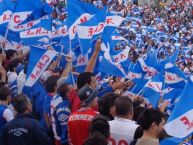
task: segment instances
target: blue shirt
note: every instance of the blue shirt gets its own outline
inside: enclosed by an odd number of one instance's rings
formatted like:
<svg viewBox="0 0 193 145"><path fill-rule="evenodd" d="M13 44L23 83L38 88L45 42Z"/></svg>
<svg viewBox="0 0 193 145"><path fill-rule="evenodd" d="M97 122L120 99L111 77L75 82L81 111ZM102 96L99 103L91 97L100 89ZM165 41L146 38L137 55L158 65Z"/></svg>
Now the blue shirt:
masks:
<svg viewBox="0 0 193 145"><path fill-rule="evenodd" d="M57 95L52 99L51 104L51 114L52 126L55 139L60 141L63 145L64 144L68 143L67 124L68 118L70 114L70 103L68 99L64 99L59 95Z"/></svg>
<svg viewBox="0 0 193 145"><path fill-rule="evenodd" d="M47 95L44 85L39 81L37 81L33 87L26 87L25 85L22 91L25 95L26 94L33 103L33 112L37 112L35 113L39 116L39 120L41 125L45 130L46 128L46 126L44 118L44 113L43 108L45 96Z"/></svg>
<svg viewBox="0 0 193 145"><path fill-rule="evenodd" d="M6 120L3 116L4 111L7 109L7 106L3 105L0 105L0 135L1 133L3 128L7 121Z"/></svg>
<svg viewBox="0 0 193 145"><path fill-rule="evenodd" d="M50 118L51 116L51 112L50 114L51 108L51 101L54 96L53 94L49 93L45 96L43 107L43 112L49 115Z"/></svg>

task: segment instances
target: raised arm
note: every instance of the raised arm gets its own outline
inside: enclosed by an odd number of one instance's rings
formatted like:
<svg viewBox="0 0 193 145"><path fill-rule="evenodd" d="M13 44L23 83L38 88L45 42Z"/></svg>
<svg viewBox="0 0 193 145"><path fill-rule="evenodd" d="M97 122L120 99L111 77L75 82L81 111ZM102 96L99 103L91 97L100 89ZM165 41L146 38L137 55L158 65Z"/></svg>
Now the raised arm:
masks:
<svg viewBox="0 0 193 145"><path fill-rule="evenodd" d="M97 40L96 44L95 45L95 50L92 55L85 69L85 72L93 72L93 71L95 67L97 58L99 53L101 49L101 40Z"/></svg>

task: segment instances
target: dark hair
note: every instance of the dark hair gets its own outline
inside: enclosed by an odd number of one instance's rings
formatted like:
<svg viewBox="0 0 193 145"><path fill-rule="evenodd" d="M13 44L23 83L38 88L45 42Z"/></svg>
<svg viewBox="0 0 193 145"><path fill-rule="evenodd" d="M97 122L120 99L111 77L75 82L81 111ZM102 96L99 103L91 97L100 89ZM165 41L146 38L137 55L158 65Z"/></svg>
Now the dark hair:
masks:
<svg viewBox="0 0 193 145"><path fill-rule="evenodd" d="M19 59L15 59L11 61L8 67L8 70L12 72L14 71L14 68L16 68L20 62L20 60Z"/></svg>
<svg viewBox="0 0 193 145"><path fill-rule="evenodd" d="M25 64L24 69L24 74L27 74L28 64Z"/></svg>
<svg viewBox="0 0 193 145"><path fill-rule="evenodd" d="M103 135L104 135L106 139L108 139L110 135L110 128L109 124L107 120L101 116L97 116L94 118L93 119L90 126L90 132L91 136L94 132L99 132Z"/></svg>
<svg viewBox="0 0 193 145"><path fill-rule="evenodd" d="M7 86L4 86L0 87L0 100L2 101L6 101L11 92L9 88Z"/></svg>
<svg viewBox="0 0 193 145"><path fill-rule="evenodd" d="M107 141L104 136L100 133L98 132L93 133L86 141L85 141L83 145L107 145Z"/></svg>
<svg viewBox="0 0 193 145"><path fill-rule="evenodd" d="M84 86L86 85L84 84L90 84L91 82L91 77L95 77L95 75L93 73L89 72L82 72L84 73L80 73L77 79L77 88L80 89Z"/></svg>
<svg viewBox="0 0 193 145"><path fill-rule="evenodd" d="M137 121L140 126L141 124L141 126L144 130L148 130L151 126L154 121L157 125L158 125L163 121L161 120L165 118L164 114L160 111L156 109L154 109L150 108L152 109L147 109L139 116L138 121Z"/></svg>
<svg viewBox="0 0 193 145"><path fill-rule="evenodd" d="M6 83L4 82L0 82L0 88L6 85Z"/></svg>
<svg viewBox="0 0 193 145"><path fill-rule="evenodd" d="M15 109L18 113L24 113L25 112L29 102L29 100L28 100L26 95L22 94L19 95L15 97L14 97L13 101L13 105Z"/></svg>
<svg viewBox="0 0 193 145"><path fill-rule="evenodd" d="M116 114L117 115L122 115L120 116L124 115L128 115L128 114L133 112L133 104L131 100L128 96L121 96L117 98L115 102Z"/></svg>
<svg viewBox="0 0 193 145"><path fill-rule="evenodd" d="M10 58L13 57L16 52L17 54L17 51L15 50L10 49L6 51L6 59L8 60L12 59Z"/></svg>
<svg viewBox="0 0 193 145"><path fill-rule="evenodd" d="M139 117L141 114L142 113L145 111L145 107L137 106L139 107L134 108L133 120L136 121L137 121Z"/></svg>
<svg viewBox="0 0 193 145"><path fill-rule="evenodd" d="M68 84L65 83L63 84L59 87L57 91L58 91L59 95L64 99L67 98L67 94L69 91Z"/></svg>
<svg viewBox="0 0 193 145"><path fill-rule="evenodd" d="M98 110L102 116L103 115L107 116L111 119L112 118L113 120L113 117L110 113L110 108L114 106L115 105L115 101L118 97L118 95L114 93L109 93L105 95L98 100Z"/></svg>
<svg viewBox="0 0 193 145"><path fill-rule="evenodd" d="M56 85L57 87L57 82L59 78L58 76L50 76L50 78L49 76L45 82L46 91L49 92L54 92L55 90Z"/></svg>

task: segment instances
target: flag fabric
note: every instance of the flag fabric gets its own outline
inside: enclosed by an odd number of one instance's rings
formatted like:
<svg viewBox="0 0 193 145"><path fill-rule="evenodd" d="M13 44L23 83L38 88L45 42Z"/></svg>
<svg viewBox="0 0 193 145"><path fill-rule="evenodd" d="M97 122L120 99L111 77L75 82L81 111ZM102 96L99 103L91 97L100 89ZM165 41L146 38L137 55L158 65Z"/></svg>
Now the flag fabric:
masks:
<svg viewBox="0 0 193 145"><path fill-rule="evenodd" d="M193 79L191 76L181 94L179 99L174 108L168 120L168 121L164 127L167 133L168 134L175 137L180 138L184 138L191 134L192 134L193 130L193 121L192 123L193 117L193 105L192 103L193 99L192 95L193 91Z"/></svg>
<svg viewBox="0 0 193 145"><path fill-rule="evenodd" d="M183 142L184 139L182 139L174 137L169 137L171 138L168 138L161 140L160 145L178 145Z"/></svg>
<svg viewBox="0 0 193 145"><path fill-rule="evenodd" d="M85 22L92 18L99 10L95 7L92 5L82 2L81 2L78 0L68 0L67 3L68 20L68 24L67 22L68 27L70 40L74 40L76 38L77 38L77 33L76 29L77 25ZM77 39L76 39L77 43L78 43Z"/></svg>
<svg viewBox="0 0 193 145"><path fill-rule="evenodd" d="M108 60L104 57L103 56L100 62L98 67L98 71L104 72L105 73L109 75L117 76L121 77L125 77L126 75L124 71L121 67L121 66L115 63L112 63L114 62Z"/></svg>
<svg viewBox="0 0 193 145"><path fill-rule="evenodd" d="M33 86L37 80L41 77L42 74L47 68L53 59L57 54L57 52L55 51L43 49L36 47L31 47L30 52L29 62L28 64L27 77L26 77L27 79L25 83L26 86Z"/></svg>
<svg viewBox="0 0 193 145"><path fill-rule="evenodd" d="M164 80L163 73L163 72L158 73L160 74L155 75L152 79L148 81L143 90L143 94L146 99L151 103L149 104L152 104L154 108L156 108L160 98L160 94L162 90Z"/></svg>
<svg viewBox="0 0 193 145"><path fill-rule="evenodd" d="M42 4L40 0L27 0L29 1L23 0L17 0L13 13L13 14L10 21L10 27L15 26L16 26L22 22L35 10L42 7Z"/></svg>
<svg viewBox="0 0 193 145"><path fill-rule="evenodd" d="M121 51L121 52L117 54L112 56L115 62L120 63L126 61L128 59L128 55L130 50L131 49L127 48Z"/></svg>
<svg viewBox="0 0 193 145"><path fill-rule="evenodd" d="M38 45L45 44L50 42L51 28L52 27L51 23L52 25L51 21L52 23L51 16L49 15L45 17L43 18L45 19L41 19L41 21L36 25L27 30L20 32L20 37L23 44L28 45Z"/></svg>
<svg viewBox="0 0 193 145"><path fill-rule="evenodd" d="M85 55L88 51L90 47L91 49L91 41L102 33L105 27L105 23L107 12L107 7L105 7L101 10L94 16L88 21L84 23L77 26L77 32L80 45L81 50L83 55Z"/></svg>
<svg viewBox="0 0 193 145"><path fill-rule="evenodd" d="M45 3L42 3L41 7L38 7L35 9L33 11L25 20L20 23L21 24L25 24L25 23L39 19L44 16L51 14L52 14L52 7L50 7L47 3L43 2Z"/></svg>
<svg viewBox="0 0 193 145"><path fill-rule="evenodd" d="M11 0L1 0L0 3L0 35L4 36L6 31L7 27L8 24L11 19L12 12L13 12L16 2Z"/></svg>
<svg viewBox="0 0 193 145"><path fill-rule="evenodd" d="M67 41L69 44L69 41L68 36L69 38L67 27L67 21L65 21L58 27L60 28L58 28L53 31L52 30L52 35L51 36L52 42L59 42L64 38L62 37L67 37L63 39L65 40L63 41Z"/></svg>
<svg viewBox="0 0 193 145"><path fill-rule="evenodd" d="M169 63L165 65L165 85L170 87L177 88L184 88L186 81L186 75L175 65L171 65L173 64Z"/></svg>
<svg viewBox="0 0 193 145"><path fill-rule="evenodd" d="M121 24L121 23L126 19L122 17L117 15L112 14L108 12L107 14L106 21L106 26L102 35L102 39L106 46L109 41L109 44L113 33L114 31L115 33L116 28L120 26ZM117 38L119 37L115 38L115 39L119 39Z"/></svg>
<svg viewBox="0 0 193 145"><path fill-rule="evenodd" d="M148 66L149 65L145 62L147 61L144 61L144 59L140 57L138 60L139 65L140 64L142 71L146 73L146 77L148 78L153 76L157 74L158 72L154 67Z"/></svg>

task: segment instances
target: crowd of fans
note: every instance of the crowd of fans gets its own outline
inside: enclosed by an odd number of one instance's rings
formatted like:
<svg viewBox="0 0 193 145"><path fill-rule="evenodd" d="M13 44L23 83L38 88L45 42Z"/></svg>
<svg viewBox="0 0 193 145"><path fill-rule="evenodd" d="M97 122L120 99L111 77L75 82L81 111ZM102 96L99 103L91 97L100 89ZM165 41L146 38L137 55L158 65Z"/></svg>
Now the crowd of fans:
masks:
<svg viewBox="0 0 193 145"><path fill-rule="evenodd" d="M163 102L160 108L154 109L148 105L144 99L139 96L132 98L122 95L119 90L124 90L129 88L134 84L130 81L122 82L114 78L110 78L108 85L101 91L97 89L97 84L95 76L93 72L99 52L101 51L101 41L96 41L95 49L83 73L77 74L77 80L75 84L71 84L67 78L72 66L72 59L70 55L66 57L67 64L64 70L57 70L56 68L58 63L61 59L60 55L54 60L33 87L28 87L24 86L26 78L28 60L29 58L28 53L23 53L12 49L5 51L1 49L0 60L0 131L0 145L101 145L131 144L142 145L158 145L160 140L169 137L166 133L163 128L168 116L165 110L169 102ZM129 59L135 63L139 57L147 58L147 53L159 49L157 59L161 61L178 49L180 50L177 61L179 68L187 74L193 74L193 44L193 24L192 20L193 16L193 8L192 1L180 1L174 2L169 6L159 6L151 7L147 4L145 7L137 6L131 2L110 0L94 1L85 1L91 3L100 8L105 5L109 5L109 11L127 18L117 30L127 41L122 41L116 45L116 50L125 49L126 46L130 46ZM67 17L65 1L58 1L52 4L54 8L53 17L53 23L57 26L57 21L64 21ZM1 48L5 45L1 43ZM191 141L190 137L187 141Z"/></svg>

